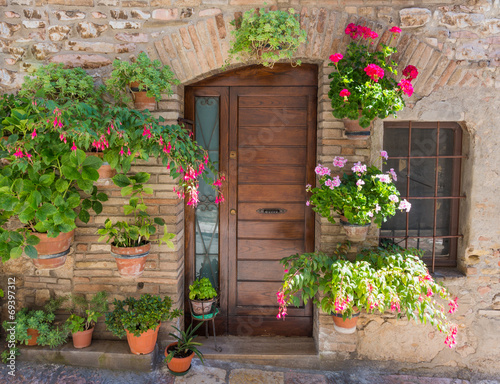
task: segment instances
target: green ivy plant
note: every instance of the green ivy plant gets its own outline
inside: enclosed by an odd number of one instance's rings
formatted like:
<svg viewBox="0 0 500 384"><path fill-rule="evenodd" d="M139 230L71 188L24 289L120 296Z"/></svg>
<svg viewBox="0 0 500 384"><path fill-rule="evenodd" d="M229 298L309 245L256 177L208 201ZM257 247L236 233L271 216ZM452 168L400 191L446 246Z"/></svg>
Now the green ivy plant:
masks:
<svg viewBox="0 0 500 384"><path fill-rule="evenodd" d="M351 261L346 258L351 246L347 243L337 245L332 255L321 252L298 254L283 258L281 262L285 268L284 282L277 295L280 308L278 318L286 318L288 305L300 306L302 302L306 303L311 300L325 312L342 314L344 319L349 318L356 312L363 309L369 313L391 311L399 317L405 314L407 318L424 324L429 323L447 335L445 342L451 347L455 344L456 326L449 321L444 307L438 299L449 300L449 313L454 313L457 307L456 298L452 299L447 289L433 279L421 258L422 254L418 249L405 249L398 246L390 246L386 248L374 248L362 250L357 256L355 261Z"/></svg>
<svg viewBox="0 0 500 384"><path fill-rule="evenodd" d="M90 300L86 298L88 297L71 295L72 305L69 318L66 321L66 325L69 331L72 333L80 332L88 330L94 327L99 317L103 316L108 310L108 299L107 292L101 291L93 295Z"/></svg>
<svg viewBox="0 0 500 384"><path fill-rule="evenodd" d="M150 237L157 233L156 226L163 226L164 232L162 237L158 238L159 244L165 243L168 247L173 248L174 246L171 240L176 234L168 233L165 221L161 218L157 217L153 219L147 212L147 207L144 201L144 194L153 194L153 189L144 185L150 178L150 174L143 172L139 172L136 174L128 177L122 174L115 175L112 180L116 185L122 188L121 191L122 196L130 196L129 203L123 207L125 215L133 215L133 221L119 221L113 224L110 219L106 219L103 228L98 229L97 233L100 235L99 241L107 240L106 242L118 247L136 247L150 242Z"/></svg>
<svg viewBox="0 0 500 384"><path fill-rule="evenodd" d="M196 279L193 284L189 286L189 300L208 300L213 298L217 296L217 291L213 287L209 279L207 278L203 278L199 279Z"/></svg>
<svg viewBox="0 0 500 384"><path fill-rule="evenodd" d="M162 92L171 95L173 91L173 86L181 83L175 77L169 66L164 65L158 60L152 60L142 51L133 62L124 61L116 59L113 63L113 70L110 77L106 82L107 91L117 100L126 103L131 101L128 90L131 82L139 82L139 91L146 91L148 97L154 97L156 101L160 101Z"/></svg>
<svg viewBox="0 0 500 384"><path fill-rule="evenodd" d="M197 348L203 344L193 341L197 337L196 332L200 327L203 323L201 322L194 327L193 328L191 323L186 330L187 331L182 331L173 325L173 327L179 334L169 333L178 343L167 350L168 354L165 359L167 363L171 361L173 357L180 358L184 358L190 356L194 352L198 357L204 365L203 357L203 353Z"/></svg>
<svg viewBox="0 0 500 384"><path fill-rule="evenodd" d="M286 11L282 10L266 10L261 8L257 11L253 9L244 13L242 17L234 20L230 23L236 28L232 31L233 38L229 52L229 58L225 65L229 65L229 61L235 56L240 60L251 58L256 60L261 64L267 67L271 67L278 61L284 59L291 61L299 46L307 41L307 33L301 27L298 17L295 13L294 9L291 8ZM300 59L294 63L300 65Z"/></svg>
<svg viewBox="0 0 500 384"><path fill-rule="evenodd" d="M122 301L114 299L114 311L107 313L105 322L107 329L120 338L126 336L125 329L137 336L151 329L155 329L163 321L172 320L182 315L182 311L178 309L171 310L172 304L172 299L168 296L161 297L148 294L142 294L139 299L129 297Z"/></svg>

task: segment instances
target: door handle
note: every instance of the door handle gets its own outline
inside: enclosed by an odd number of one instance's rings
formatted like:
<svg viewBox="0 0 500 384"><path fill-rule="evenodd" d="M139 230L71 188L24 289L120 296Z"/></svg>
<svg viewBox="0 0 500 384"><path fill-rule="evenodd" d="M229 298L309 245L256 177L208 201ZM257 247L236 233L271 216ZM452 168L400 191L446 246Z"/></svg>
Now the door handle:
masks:
<svg viewBox="0 0 500 384"><path fill-rule="evenodd" d="M236 209L231 209L230 212L231 215L236 215Z"/></svg>

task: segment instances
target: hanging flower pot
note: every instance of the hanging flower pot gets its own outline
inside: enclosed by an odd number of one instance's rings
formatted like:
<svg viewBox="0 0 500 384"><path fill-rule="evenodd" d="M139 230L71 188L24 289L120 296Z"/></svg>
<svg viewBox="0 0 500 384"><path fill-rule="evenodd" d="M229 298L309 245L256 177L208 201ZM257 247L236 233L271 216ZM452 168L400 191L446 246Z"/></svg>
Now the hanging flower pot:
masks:
<svg viewBox="0 0 500 384"><path fill-rule="evenodd" d="M147 354L151 353L154 349L156 344L158 333L161 323L154 329L150 329L147 331L142 333L138 336L136 336L132 333L126 330L127 339L131 352L136 355L141 354Z"/></svg>
<svg viewBox="0 0 500 384"><path fill-rule="evenodd" d="M55 238L48 237L46 233L32 233L41 240L35 247L38 253L38 257L33 259L32 259L35 266L39 269L53 269L58 268L64 265L72 243L74 235L74 230L67 233L61 233Z"/></svg>
<svg viewBox="0 0 500 384"><path fill-rule="evenodd" d="M115 258L117 265L119 274L123 277L133 278L142 275L145 267L146 259L150 252L151 244L147 242L147 244L135 247L121 247L111 246L111 253Z"/></svg>
<svg viewBox="0 0 500 384"><path fill-rule="evenodd" d="M129 84L133 95L134 105L135 109L139 110L143 110L147 109L151 111L156 109L156 101L154 97L147 97L147 90L141 91L139 87L139 82L133 82Z"/></svg>
<svg viewBox="0 0 500 384"><path fill-rule="evenodd" d="M111 178L116 175L116 170L112 168L111 167L108 162L103 161L102 165L97 169L97 171L99 175L99 179L106 179ZM86 156L94 156L98 157L102 160L103 156L103 152L86 152Z"/></svg>
<svg viewBox="0 0 500 384"><path fill-rule="evenodd" d="M346 218L342 216L340 222L343 227L346 234L347 240L354 242L360 242L365 241L371 224L360 225L356 224L349 223Z"/></svg>
<svg viewBox="0 0 500 384"><path fill-rule="evenodd" d="M344 320L342 313L332 313L334 325L334 329L338 332L342 334L353 334L356 330L356 326L357 322L360 312L353 313L351 317Z"/></svg>
<svg viewBox="0 0 500 384"><path fill-rule="evenodd" d="M345 129L344 134L350 139L366 139L370 137L370 136L371 130L370 132L371 127L365 128L361 127L358 120L342 119Z"/></svg>
<svg viewBox="0 0 500 384"><path fill-rule="evenodd" d="M88 330L74 333L72 333L73 344L75 348L83 348L87 347L91 345L93 332L95 327L93 327L89 329Z"/></svg>
<svg viewBox="0 0 500 384"><path fill-rule="evenodd" d="M39 336L40 335L38 329L28 328L27 331L28 336L32 336L31 337L28 341L27 345L30 346L34 346L38 345L37 340L37 339Z"/></svg>

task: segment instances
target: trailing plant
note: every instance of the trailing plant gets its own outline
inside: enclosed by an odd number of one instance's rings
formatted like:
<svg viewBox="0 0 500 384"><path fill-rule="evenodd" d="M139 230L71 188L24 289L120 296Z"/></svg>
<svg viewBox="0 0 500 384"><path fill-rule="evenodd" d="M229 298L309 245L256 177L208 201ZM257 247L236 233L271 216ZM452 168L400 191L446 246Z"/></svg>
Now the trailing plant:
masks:
<svg viewBox="0 0 500 384"><path fill-rule="evenodd" d="M396 118L396 112L402 110L405 105L403 93L410 97L413 93L412 81L418 76L418 69L410 64L403 71L403 78L398 82L394 78L398 76L397 63L390 57L397 52L396 48L390 46L391 42L401 31L397 26L390 29L391 37L388 45L381 43L377 49L370 48L378 34L367 27L350 23L344 32L353 39L347 47L345 56L340 53L336 53L330 56L330 65L336 69L330 75L330 90L328 95L332 102L332 113L337 119L347 118L353 120L358 120L361 127L367 128L376 117L383 119L392 114Z"/></svg>
<svg viewBox="0 0 500 384"><path fill-rule="evenodd" d="M201 322L193 328L191 323L187 328L186 331L182 331L177 328L178 327L172 326L179 334L170 333L168 334L178 341L176 345L172 346L167 350L168 354L165 360L168 364L174 357L179 358L184 358L190 356L194 352L198 357L204 365L203 357L203 353L197 348L203 344L193 341L197 336L195 333L198 329L203 323Z"/></svg>
<svg viewBox="0 0 500 384"><path fill-rule="evenodd" d="M320 177L318 186L313 188L310 184L306 186L306 190L312 194L306 204L311 205L313 210L333 223L335 222L334 213L345 216L349 223L360 225L370 224L372 220L379 226L389 217L393 216L397 209L409 211L412 205L404 199L400 201L398 192L393 182L398 177L393 169L384 174L380 169L373 165L368 167L360 162L353 164L350 173L345 173L341 176L333 175L328 167L318 164L314 172ZM333 167L343 168L348 161L341 157L335 157L333 161ZM388 159L386 151L381 151L381 159Z"/></svg>
<svg viewBox="0 0 500 384"><path fill-rule="evenodd" d="M208 300L213 298L217 296L217 291L213 287L209 279L207 278L202 278L200 279L196 279L193 284L189 286L189 300Z"/></svg>
<svg viewBox="0 0 500 384"><path fill-rule="evenodd" d="M414 249L405 249L397 246L361 250L354 261L347 260L347 254L350 248L349 242L337 246L331 256L321 252L298 254L283 258L281 262L285 268L284 282L277 295L280 308L277 317L284 319L287 314L287 306L292 305L298 306L311 300L326 313L341 313L344 319L351 317L354 312L364 309L369 313L390 311L395 313L398 320L402 315L424 324L428 323L447 335L445 343L451 347L455 344L457 326L449 322L442 300L449 300L449 314L454 313L457 307L457 298L453 299L447 289L433 279L421 258L421 251Z"/></svg>
<svg viewBox="0 0 500 384"><path fill-rule="evenodd" d="M128 177L122 174L119 174L113 177L113 182L118 186L122 188L121 192L122 196L131 196L128 204L123 207L125 215L133 214L133 221L125 220L114 223L108 218L105 222L104 228L100 228L97 232L100 236L99 241L106 239L106 242L118 247L136 247L150 242L150 237L157 232L156 226L163 226L163 236L158 238L159 244L165 243L168 247L173 248L174 246L171 240L176 234L168 233L166 223L161 217L151 218L147 211L147 207L144 201L144 194L153 194L153 189L142 184L149 180L150 174L144 172L140 172L132 176Z"/></svg>
<svg viewBox="0 0 500 384"><path fill-rule="evenodd" d="M131 101L128 90L131 82L139 82L138 91L146 91L148 97L154 97L156 101L160 101L162 92L171 95L173 91L172 87L180 83L175 77L169 66L164 65L158 60L152 60L142 51L134 62L123 61L116 59L113 63L113 70L110 77L106 82L106 86L109 93L117 100L127 103Z"/></svg>
<svg viewBox="0 0 500 384"><path fill-rule="evenodd" d="M240 60L251 58L258 60L261 65L271 67L279 60L286 59L291 61L294 54L302 43L306 43L307 35L306 31L302 29L298 17L292 7L286 11L280 10L266 10L261 8L257 11L253 9L244 13L242 17L234 20L230 23L236 28L232 31L233 39L229 53L229 58L225 65L229 65L229 61L235 56ZM296 64L300 65L300 60L296 60Z"/></svg>
<svg viewBox="0 0 500 384"><path fill-rule="evenodd" d="M72 305L69 318L66 321L66 325L69 331L72 333L80 332L88 330L94 327L99 317L103 316L108 310L107 292L101 291L97 293L89 300L84 296L71 295Z"/></svg>
<svg viewBox="0 0 500 384"><path fill-rule="evenodd" d="M182 311L178 309L171 310L172 304L172 300L168 295L163 298L159 296L153 296L149 294L142 294L138 300L130 297L122 301L114 299L114 310L106 315L106 328L119 338L126 336L126 330L136 336L151 329L156 329L160 322L174 319L182 315Z"/></svg>
<svg viewBox="0 0 500 384"><path fill-rule="evenodd" d="M84 101L88 103L99 103L102 92L101 88L94 89L94 82L92 77L86 73L84 69L78 67L66 69L62 64L51 63L37 68L30 76L26 76L19 92L19 96L31 99L36 98L41 98L45 100L52 100L57 102L62 105L69 101L73 102Z"/></svg>

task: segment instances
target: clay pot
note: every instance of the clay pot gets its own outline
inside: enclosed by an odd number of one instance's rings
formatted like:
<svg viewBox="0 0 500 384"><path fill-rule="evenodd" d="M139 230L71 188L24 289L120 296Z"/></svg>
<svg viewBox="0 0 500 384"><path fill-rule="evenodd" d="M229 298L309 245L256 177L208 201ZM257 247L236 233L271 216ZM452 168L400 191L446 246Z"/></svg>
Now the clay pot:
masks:
<svg viewBox="0 0 500 384"><path fill-rule="evenodd" d="M149 329L148 331L144 332L139 336L135 336L127 330L126 331L128 344L132 353L137 355L142 354L147 354L151 353L154 349L156 344L158 333L161 323L154 329Z"/></svg>
<svg viewBox="0 0 500 384"><path fill-rule="evenodd" d="M340 223L343 227L346 233L346 237L348 241L355 242L360 242L365 241L368 233L369 228L371 224L361 225L353 224L349 223L345 217L341 216Z"/></svg>
<svg viewBox="0 0 500 384"><path fill-rule="evenodd" d="M74 230L67 233L61 233L55 238L50 238L44 233L32 233L40 239L40 242L35 247L38 252L38 258L32 259L35 266L39 269L54 269L63 266L66 260L67 255L70 250L74 235Z"/></svg>
<svg viewBox="0 0 500 384"><path fill-rule="evenodd" d="M38 330L37 329L29 328L27 330L27 334L32 337L28 341L28 346L34 346L38 345L37 340L37 339L39 336L40 335Z"/></svg>
<svg viewBox="0 0 500 384"><path fill-rule="evenodd" d="M342 334L353 334L356 330L356 326L357 322L360 312L352 314L352 317L344 320L341 313L332 313L333 320L334 324L334 329L338 332Z"/></svg>
<svg viewBox="0 0 500 384"><path fill-rule="evenodd" d="M139 82L133 82L129 84L132 91L135 109L139 110L143 110L147 109L150 111L156 109L156 101L154 97L148 97L146 91L138 91L139 87Z"/></svg>
<svg viewBox="0 0 500 384"><path fill-rule="evenodd" d="M94 330L94 326L88 330L74 333L72 333L73 344L75 348L84 348L90 346L92 341L92 335Z"/></svg>
<svg viewBox="0 0 500 384"><path fill-rule="evenodd" d="M179 373L185 372L190 368L192 360L194 356L194 352L193 352L188 356L183 358L173 357L170 362L166 363L168 367L172 372ZM173 347L177 345L177 342L169 344L165 350L165 355L166 357L169 353L169 348Z"/></svg>
<svg viewBox="0 0 500 384"><path fill-rule="evenodd" d="M111 246L111 253L115 258L117 265L119 274L123 277L132 278L142 275L145 267L146 259L150 252L151 244L148 243L144 245L136 247L121 247Z"/></svg>
<svg viewBox="0 0 500 384"><path fill-rule="evenodd" d="M353 139L366 139L370 137L370 134L371 126L367 128L362 128L359 124L359 120L354 120L344 119L341 121L343 121L345 129L345 134L348 138Z"/></svg>
<svg viewBox="0 0 500 384"><path fill-rule="evenodd" d="M111 178L116 175L116 170L111 168L111 167L108 162L103 162L102 166L98 169L97 170L97 171L99 175L99 179L106 179ZM103 153L101 152L86 152L87 157L88 156L94 156L98 157L102 159L103 157Z"/></svg>
<svg viewBox="0 0 500 384"><path fill-rule="evenodd" d="M194 315L201 315L210 313L213 304L216 300L216 298L212 298L214 299L202 300L190 300Z"/></svg>

